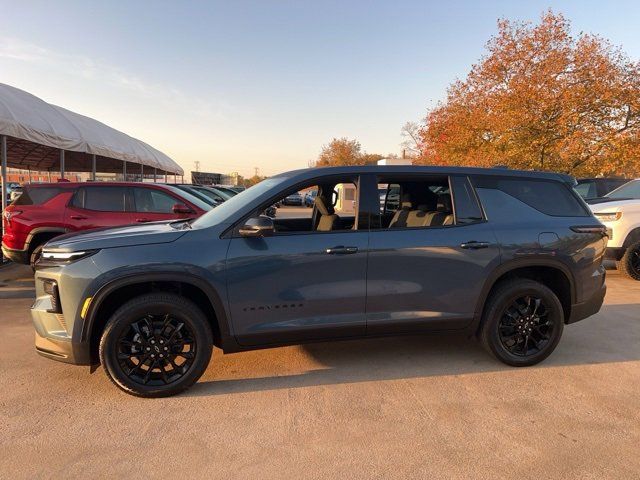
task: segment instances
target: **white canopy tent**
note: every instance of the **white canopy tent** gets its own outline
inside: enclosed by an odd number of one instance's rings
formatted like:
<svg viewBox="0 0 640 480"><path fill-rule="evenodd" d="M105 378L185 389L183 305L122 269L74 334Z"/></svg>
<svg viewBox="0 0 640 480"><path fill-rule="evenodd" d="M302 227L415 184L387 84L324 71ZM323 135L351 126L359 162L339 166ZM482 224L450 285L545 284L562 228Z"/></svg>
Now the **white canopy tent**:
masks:
<svg viewBox="0 0 640 480"><path fill-rule="evenodd" d="M128 163L140 165L141 179L147 166L153 173L154 182L157 174L185 175L183 169L168 156L147 144L93 119L48 103L29 93L14 87L0 83L0 149L2 212L7 207L7 167L41 171L60 172L60 178L64 178L65 170L79 172L91 172L94 180L96 172L126 173Z"/></svg>
<svg viewBox="0 0 640 480"><path fill-rule="evenodd" d="M48 103L30 93L5 84L0 84L0 130L3 189L3 202L6 197L6 168L11 167L44 171L58 171L63 179L65 171L92 172L126 172L127 163L140 165L141 172L146 167L158 174L184 175L183 169L168 156L147 144L93 119Z"/></svg>

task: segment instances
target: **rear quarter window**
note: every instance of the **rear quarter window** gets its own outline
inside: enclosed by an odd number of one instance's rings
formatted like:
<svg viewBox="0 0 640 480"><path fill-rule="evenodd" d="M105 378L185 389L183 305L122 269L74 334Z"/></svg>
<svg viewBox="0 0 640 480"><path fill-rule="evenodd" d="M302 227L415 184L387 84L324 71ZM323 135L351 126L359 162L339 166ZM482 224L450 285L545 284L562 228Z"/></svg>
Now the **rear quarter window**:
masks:
<svg viewBox="0 0 640 480"><path fill-rule="evenodd" d="M59 194L63 192L64 189L56 187L42 187L40 188L25 188L23 192L13 203L13 205L40 205L47 202Z"/></svg>
<svg viewBox="0 0 640 480"><path fill-rule="evenodd" d="M498 190L522 202L544 214L552 216L565 216L569 217L590 216L585 207L573 194L569 186L557 181L521 178L479 176L474 179L475 188Z"/></svg>

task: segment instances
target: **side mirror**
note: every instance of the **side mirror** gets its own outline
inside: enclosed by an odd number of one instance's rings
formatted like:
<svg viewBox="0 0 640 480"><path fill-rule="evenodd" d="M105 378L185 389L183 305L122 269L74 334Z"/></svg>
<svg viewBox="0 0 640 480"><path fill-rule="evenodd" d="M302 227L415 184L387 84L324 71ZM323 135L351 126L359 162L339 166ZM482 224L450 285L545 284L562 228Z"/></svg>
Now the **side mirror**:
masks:
<svg viewBox="0 0 640 480"><path fill-rule="evenodd" d="M187 206L183 204L174 204L172 208L172 212L175 214L188 214L193 213L192 209Z"/></svg>
<svg viewBox="0 0 640 480"><path fill-rule="evenodd" d="M249 218L239 229L238 232L242 237L263 237L272 235L274 232L274 225L273 221L270 217L261 215L261 216Z"/></svg>

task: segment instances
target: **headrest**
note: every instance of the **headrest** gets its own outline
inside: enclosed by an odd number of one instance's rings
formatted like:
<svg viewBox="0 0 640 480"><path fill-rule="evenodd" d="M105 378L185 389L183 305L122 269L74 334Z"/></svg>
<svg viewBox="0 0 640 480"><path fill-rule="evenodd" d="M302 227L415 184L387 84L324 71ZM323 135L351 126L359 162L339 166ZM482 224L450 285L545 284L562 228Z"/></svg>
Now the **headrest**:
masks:
<svg viewBox="0 0 640 480"><path fill-rule="evenodd" d="M439 195L437 209L438 211L447 212L452 212L452 203L450 194L441 194L443 195Z"/></svg>
<svg viewBox="0 0 640 480"><path fill-rule="evenodd" d="M403 193L401 196L401 208L404 209L410 209L412 208L411 195L407 193Z"/></svg>
<svg viewBox="0 0 640 480"><path fill-rule="evenodd" d="M330 215L330 213L322 197L317 195L314 201L314 204L318 212L322 215Z"/></svg>

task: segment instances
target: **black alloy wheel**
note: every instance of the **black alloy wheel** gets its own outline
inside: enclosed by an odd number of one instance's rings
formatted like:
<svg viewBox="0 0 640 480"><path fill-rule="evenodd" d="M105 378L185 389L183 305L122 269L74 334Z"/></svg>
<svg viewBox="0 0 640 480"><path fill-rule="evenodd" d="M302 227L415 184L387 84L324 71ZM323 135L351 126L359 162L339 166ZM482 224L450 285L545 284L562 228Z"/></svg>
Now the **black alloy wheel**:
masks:
<svg viewBox="0 0 640 480"><path fill-rule="evenodd" d="M562 335L564 324L564 311L558 296L547 286L539 282L524 278L516 278L502 282L494 287L485 305L479 337L485 349L502 362L514 366L527 366L536 364L548 357L555 349Z"/></svg>
<svg viewBox="0 0 640 480"><path fill-rule="evenodd" d="M142 319L132 322L129 327L118 340L118 360L121 368L131 380L142 385L158 386L167 385L182 378L193 364L197 350L197 345L193 330L183 322L168 313L163 316L159 315L147 315Z"/></svg>
<svg viewBox="0 0 640 480"><path fill-rule="evenodd" d="M143 397L162 397L176 394L192 386L205 371L211 358L213 343L212 332L207 318L197 306L187 298L170 293L158 292L140 296L128 301L112 315L103 331L99 347L100 360L109 379L121 389L130 394Z"/></svg>
<svg viewBox="0 0 640 480"><path fill-rule="evenodd" d="M517 298L505 309L498 325L500 340L505 349L514 355L526 357L542 351L550 340L553 334L554 322L549 316L549 312L542 299L535 296L530 295Z"/></svg>

